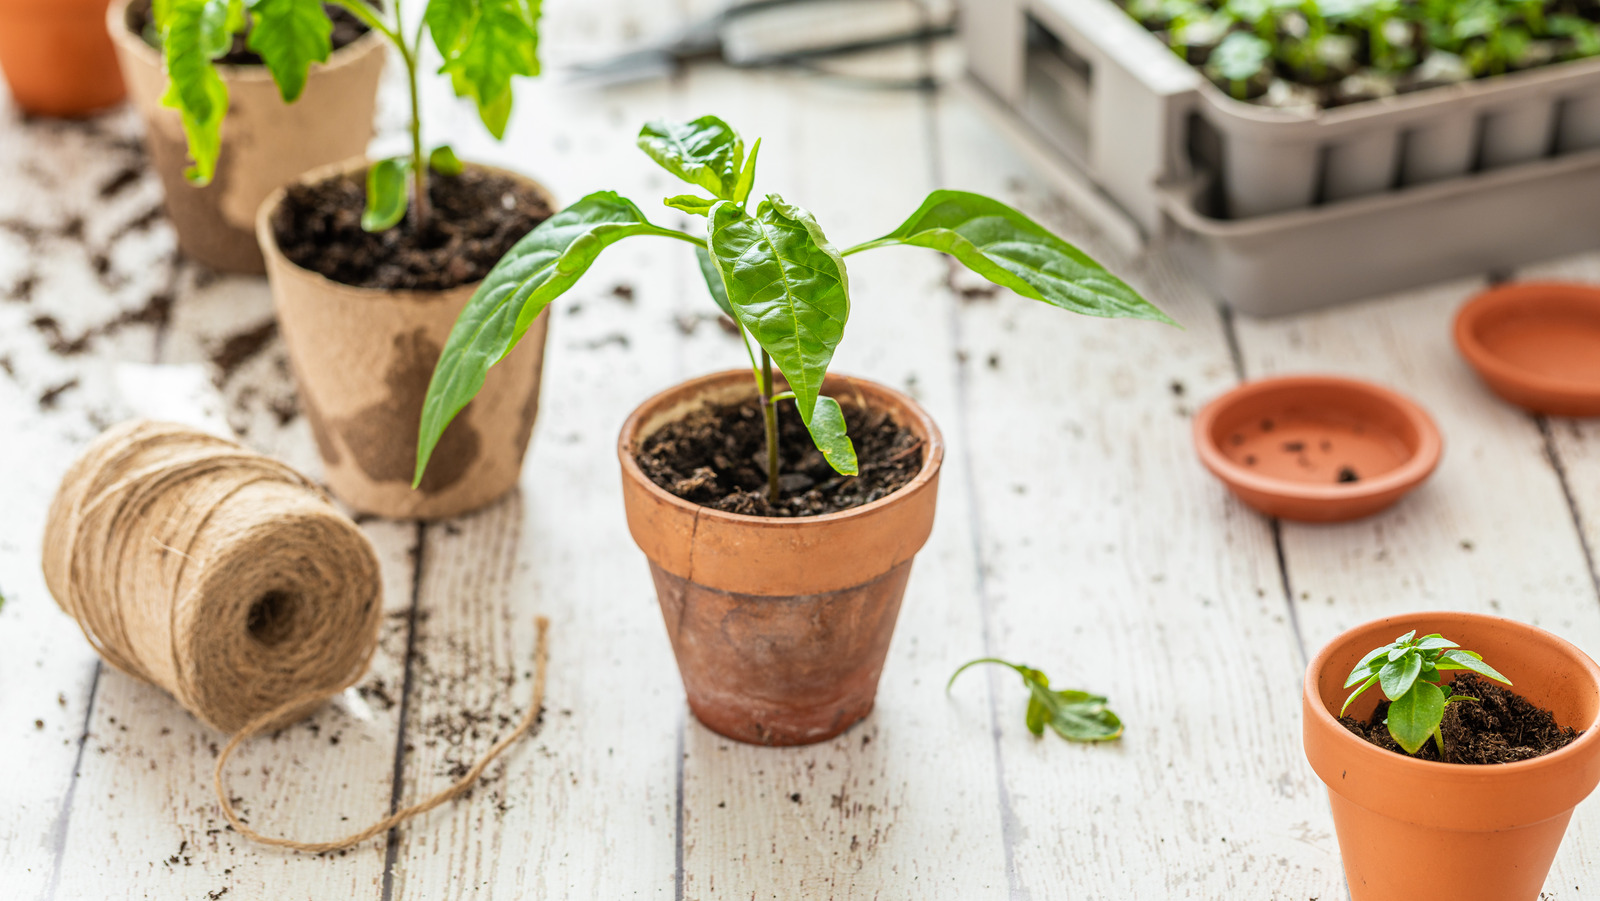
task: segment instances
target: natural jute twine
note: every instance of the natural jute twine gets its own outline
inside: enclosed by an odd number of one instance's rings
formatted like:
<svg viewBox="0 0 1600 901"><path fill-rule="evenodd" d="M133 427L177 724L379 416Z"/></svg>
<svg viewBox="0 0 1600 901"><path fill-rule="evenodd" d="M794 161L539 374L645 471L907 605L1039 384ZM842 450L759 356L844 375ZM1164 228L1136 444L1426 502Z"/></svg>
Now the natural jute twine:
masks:
<svg viewBox="0 0 1600 901"><path fill-rule="evenodd" d="M45 534L43 565L46 581L59 606L76 619L91 644L113 667L164 689L206 725L234 735L217 759L214 783L223 812L237 832L260 843L315 853L350 847L455 798L471 787L495 758L535 727L542 707L547 656L547 620L539 619L533 698L519 725L452 786L353 835L327 842L303 842L261 835L239 820L222 785L224 766L239 744L253 735L291 725L362 677L376 649L382 613L381 584L376 556L362 532L331 505L314 484L288 466L227 441L177 425L139 421L116 426L100 436L66 474L51 507Z"/></svg>

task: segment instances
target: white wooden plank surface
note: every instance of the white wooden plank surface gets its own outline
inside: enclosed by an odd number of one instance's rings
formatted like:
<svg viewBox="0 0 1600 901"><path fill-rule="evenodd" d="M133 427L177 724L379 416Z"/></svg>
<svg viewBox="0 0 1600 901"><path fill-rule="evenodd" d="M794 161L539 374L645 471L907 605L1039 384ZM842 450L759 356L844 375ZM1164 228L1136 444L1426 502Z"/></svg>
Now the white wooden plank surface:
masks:
<svg viewBox="0 0 1600 901"><path fill-rule="evenodd" d="M1285 524L1282 532L1288 579L1308 650L1312 651L1343 629L1384 615L1422 609L1462 609L1504 615L1550 629L1593 654L1600 652L1600 604L1558 475L1546 461L1543 438L1532 417L1490 396L1455 350L1449 333L1455 309L1483 285L1478 281L1461 281L1337 310L1280 321L1239 321L1239 340L1248 373L1254 376L1294 371L1324 371L1354 375L1397 388L1417 400L1434 417L1446 440L1443 462L1433 479L1391 511L1358 523L1325 527ZM1580 807L1546 887L1546 896L1569 901L1600 888L1600 804Z"/></svg>

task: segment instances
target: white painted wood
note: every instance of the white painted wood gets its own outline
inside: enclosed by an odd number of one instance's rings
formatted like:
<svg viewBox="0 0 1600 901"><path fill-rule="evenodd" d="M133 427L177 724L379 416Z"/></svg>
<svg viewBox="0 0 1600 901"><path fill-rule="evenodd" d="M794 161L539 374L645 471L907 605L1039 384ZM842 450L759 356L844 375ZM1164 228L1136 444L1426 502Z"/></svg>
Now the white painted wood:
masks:
<svg viewBox="0 0 1600 901"><path fill-rule="evenodd" d="M1021 719L1026 696L1016 677L996 670L1001 751L1012 804L1013 897L1328 898L1340 887L1339 866L1320 790L1299 752L1298 685L1301 665L1280 588L1270 531L1209 480L1191 452L1190 420L1198 401L1234 384L1233 366L1217 314L1179 271L1158 258L1115 266L1184 325L1184 331L1147 323L1088 320L1013 296L975 297L960 306L959 333L968 356L966 409L993 653L1046 670L1057 685L1106 693L1127 725L1127 736L1115 745L1083 746L1029 736ZM980 127L977 112L959 103L941 103L939 120L946 184L1006 198L1096 253L1107 253L1085 223L1052 201L1043 181ZM980 694L976 680L957 689L957 698L972 704Z"/></svg>
<svg viewBox="0 0 1600 901"><path fill-rule="evenodd" d="M1449 334L1455 310L1483 284L1467 280L1322 313L1271 321L1240 320L1238 337L1251 376L1306 371L1336 372L1369 379L1404 391L1432 414L1445 437L1444 458L1434 478L1392 510L1361 522L1335 526L1283 525L1283 541L1289 581L1309 653L1345 628L1385 615L1421 609L1461 609L1506 615L1554 631L1593 654L1600 653L1600 605L1560 482L1545 458L1543 438L1531 416L1492 397L1457 353ZM1546 888L1547 897L1576 900L1600 883L1600 804L1589 803L1578 810Z"/></svg>

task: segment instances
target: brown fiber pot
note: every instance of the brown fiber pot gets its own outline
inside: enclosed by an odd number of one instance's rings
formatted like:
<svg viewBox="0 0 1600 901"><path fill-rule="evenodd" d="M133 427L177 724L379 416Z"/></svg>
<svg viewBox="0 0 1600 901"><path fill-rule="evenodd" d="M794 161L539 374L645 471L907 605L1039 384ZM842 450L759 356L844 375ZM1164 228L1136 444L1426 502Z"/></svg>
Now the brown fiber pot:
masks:
<svg viewBox="0 0 1600 901"><path fill-rule="evenodd" d="M800 745L823 741L843 732L870 712L915 554L923 547L932 530L944 444L932 419L907 395L866 380L829 376L823 387L825 395L883 410L923 441L924 464L911 483L884 499L840 513L802 518L766 518L725 513L677 498L653 483L634 460L639 444L664 426L707 404L740 401L756 393L751 371L739 370L700 377L658 394L637 408L625 423L618 444L627 519L633 538L648 558L668 632L693 714L710 729L738 741L767 745Z"/></svg>
<svg viewBox="0 0 1600 901"><path fill-rule="evenodd" d="M118 0L110 9L108 24L130 94L146 125L146 144L166 192L166 207L184 254L220 272L260 275L266 269L255 234L255 215L266 196L310 170L364 155L372 136L378 86L387 54L383 36L372 32L334 53L326 65L313 66L300 99L286 105L265 66L219 65L218 70L229 91L229 112L223 125L221 153L213 182L202 188L189 184L183 174L190 161L178 111L160 105L167 84L160 53L127 27L128 0Z"/></svg>
<svg viewBox="0 0 1600 901"><path fill-rule="evenodd" d="M116 105L126 96L105 22L108 0L0 0L0 61L16 104L28 114L59 117L79 117Z"/></svg>
<svg viewBox="0 0 1600 901"><path fill-rule="evenodd" d="M257 229L281 329L299 387L300 399L325 466L325 482L339 499L358 511L393 518L443 519L473 511L505 495L517 485L537 413L549 311L540 315L517 348L489 372L482 391L452 423L441 438L419 490L411 489L422 406L435 364L455 322L480 283L443 291L390 291L342 285L289 261L280 251L270 222L286 191L276 189L260 207ZM363 159L306 173L307 183L367 168ZM555 202L543 187L519 174L475 165L518 180L541 192L552 210Z"/></svg>
<svg viewBox="0 0 1600 901"><path fill-rule="evenodd" d="M1507 619L1458 611L1402 614L1364 624L1339 635L1316 656L1306 672L1303 695L1303 740L1310 765L1327 786L1352 901L1411 901L1424 897L1468 901L1536 901L1575 807L1600 783L1600 667L1574 645L1543 630ZM1516 693L1554 714L1558 723L1585 732L1578 740L1554 753L1532 760L1500 765L1460 765L1417 760L1368 744L1345 730L1335 717L1349 690L1342 685L1362 655L1415 628L1419 634L1439 633L1480 654L1510 680ZM1382 693L1372 689L1351 706L1350 716L1369 719Z"/></svg>

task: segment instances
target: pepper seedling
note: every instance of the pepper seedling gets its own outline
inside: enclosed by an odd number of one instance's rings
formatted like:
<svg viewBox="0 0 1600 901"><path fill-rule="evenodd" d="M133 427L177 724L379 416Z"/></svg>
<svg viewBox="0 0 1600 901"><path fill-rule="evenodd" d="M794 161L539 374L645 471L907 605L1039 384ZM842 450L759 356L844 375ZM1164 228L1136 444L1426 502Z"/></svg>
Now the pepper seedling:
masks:
<svg viewBox="0 0 1600 901"><path fill-rule="evenodd" d="M1025 716L1026 727L1036 736L1042 736L1047 725L1064 739L1079 742L1097 742L1119 739L1123 732L1123 723L1107 706L1108 698L1078 690L1056 690L1051 688L1048 677L1042 671L996 658L979 658L962 665L951 676L946 688L948 694L957 677L968 668L981 664L994 664L1010 668L1019 674L1031 694Z"/></svg>
<svg viewBox="0 0 1600 901"><path fill-rule="evenodd" d="M425 31L430 34L457 95L472 98L487 129L498 139L503 138L513 103L512 82L515 77L539 75L538 34L540 0L429 0L413 36L404 36L403 0L387 0L388 15L369 0L329 0L328 4L346 10L395 46L406 68L410 102L411 155L378 161L369 168L367 206L361 226L372 233L394 227L411 212L412 227L422 231L429 219L428 171L456 176L463 168L448 145L423 153L418 78ZM162 103L179 111L193 164L185 173L191 183L204 186L213 178L220 153L222 127L229 105L229 91L213 62L227 53L236 35L248 31L246 46L261 57L285 102L294 103L304 90L310 67L330 58L333 25L322 0L154 0L154 22L169 81Z"/></svg>
<svg viewBox="0 0 1600 901"><path fill-rule="evenodd" d="M1466 649L1436 633L1418 639L1414 630L1365 655L1352 671L1344 687L1360 685L1346 700L1339 713L1342 718L1353 701L1376 683L1389 702L1387 721L1388 732L1408 754L1415 754L1432 736L1443 760L1445 752L1441 723L1448 703L1480 699L1454 694L1451 685L1442 683L1441 672L1469 670L1509 686L1511 682L1483 660L1481 655Z"/></svg>
<svg viewBox="0 0 1600 901"><path fill-rule="evenodd" d="M811 213L772 193L750 209L760 140L748 149L736 130L717 117L705 116L686 123L650 122L640 132L636 144L661 167L702 192L665 198L666 206L705 218L705 232L693 235L652 224L634 203L608 190L590 194L533 229L496 265L464 309L446 343L428 389L420 423L416 477L418 483L445 428L483 386L488 369L514 349L542 310L576 283L605 248L633 235L663 237L694 245L706 284L717 306L736 323L754 374L764 417L769 501L780 500L777 404L792 400L817 447L838 474L857 476L858 463L839 403L820 393L827 370L844 335L851 307L845 256L897 244L943 251L980 275L1023 296L1089 316L1172 321L1083 252L999 201L967 192L936 190L899 228L879 238L838 251ZM776 391L774 365L787 380L788 390ZM759 364L749 339L760 348Z"/></svg>

